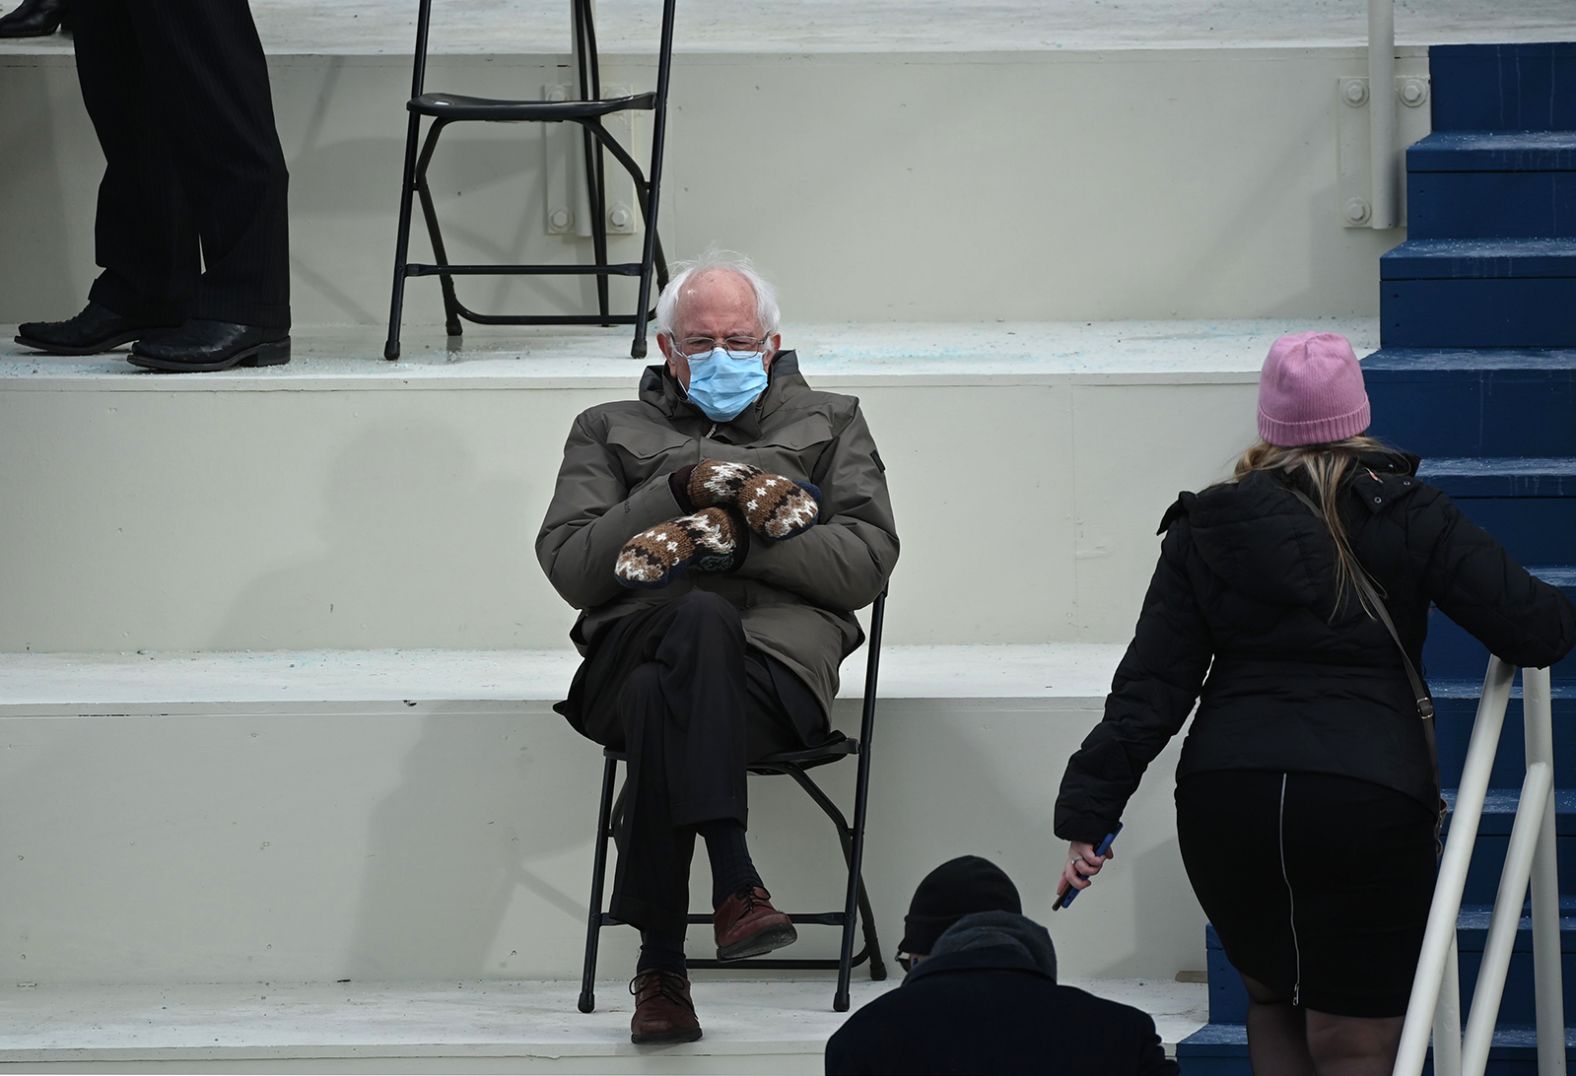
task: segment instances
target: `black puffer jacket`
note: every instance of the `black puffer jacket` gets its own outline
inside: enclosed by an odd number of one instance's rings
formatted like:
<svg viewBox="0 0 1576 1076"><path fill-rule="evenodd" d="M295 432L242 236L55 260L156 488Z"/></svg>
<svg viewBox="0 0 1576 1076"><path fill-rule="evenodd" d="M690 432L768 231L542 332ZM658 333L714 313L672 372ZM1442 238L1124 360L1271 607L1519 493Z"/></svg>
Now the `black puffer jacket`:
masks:
<svg viewBox="0 0 1576 1076"><path fill-rule="evenodd" d="M1034 1076L1176 1076L1177 1064L1166 1059L1152 1018L1146 1012L1057 983L1054 947L1046 928L1018 914L993 912L965 916L945 932L928 955L908 973L902 984L858 1009L826 1043L825 1072L830 1076L873 1074L1030 1074Z"/></svg>
<svg viewBox="0 0 1576 1076"><path fill-rule="evenodd" d="M1329 773L1373 781L1432 805L1436 795L1432 765L1399 654L1383 626L1367 616L1353 596L1335 617L1335 548L1323 522L1288 490L1291 482L1313 495L1298 475L1258 472L1238 482L1180 496L1160 524L1165 540L1132 642L1116 672L1103 719L1068 762L1055 811L1055 830L1063 839L1096 842L1119 820L1144 771L1200 701L1197 717L1183 748L1177 776L1216 770L1259 769ZM1398 632L1419 666L1430 601L1507 662L1541 668L1559 660L1576 645L1576 611L1559 591L1527 574L1489 535L1466 518L1445 494L1416 478L1416 457L1377 453L1361 459L1343 491L1342 514L1354 553L1380 585Z"/></svg>

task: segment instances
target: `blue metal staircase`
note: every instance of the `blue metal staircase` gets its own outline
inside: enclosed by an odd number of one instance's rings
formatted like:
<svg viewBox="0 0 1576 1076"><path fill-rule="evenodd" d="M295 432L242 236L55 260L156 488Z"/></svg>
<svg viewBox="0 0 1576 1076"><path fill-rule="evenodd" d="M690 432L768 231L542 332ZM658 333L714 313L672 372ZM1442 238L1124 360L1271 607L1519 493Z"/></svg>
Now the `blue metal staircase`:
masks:
<svg viewBox="0 0 1576 1076"><path fill-rule="evenodd" d="M1576 44L1435 47L1430 53L1433 133L1407 151L1409 239L1382 258L1381 349L1363 362L1378 437L1426 457L1422 475L1446 492L1536 574L1576 598ZM1458 923L1463 1005L1470 1003L1523 775L1524 759L1519 687L1505 725ZM1436 611L1423 657L1438 709L1438 738L1447 799L1460 775L1488 655L1484 647ZM1576 660L1575 655L1553 669L1557 816L1565 1011L1576 1015ZM1188 1076L1247 1076L1246 997L1211 928L1207 931L1211 1023L1178 1045L1178 1058ZM1487 1071L1496 1076L1531 1076L1536 1070L1530 920L1522 919ZM1567 1028L1567 1058L1576 1068L1576 1031Z"/></svg>

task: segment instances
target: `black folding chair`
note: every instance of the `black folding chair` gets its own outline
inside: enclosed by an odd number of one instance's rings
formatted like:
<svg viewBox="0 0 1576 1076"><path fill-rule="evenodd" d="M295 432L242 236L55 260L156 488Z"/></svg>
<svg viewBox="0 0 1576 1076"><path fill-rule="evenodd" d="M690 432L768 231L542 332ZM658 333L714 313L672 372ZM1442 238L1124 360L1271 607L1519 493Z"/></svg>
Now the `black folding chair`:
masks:
<svg viewBox="0 0 1576 1076"><path fill-rule="evenodd" d="M756 958L723 962L713 959L688 960L690 968L802 970L836 968L839 974L834 995L834 1011L848 1011L851 969L869 960L871 979L881 981L887 975L862 875L870 764L870 748L875 720L880 652L886 594L884 590L872 605L867 642L867 666L859 739L836 735L819 747L767 756L749 767L753 774L788 774L810 797L836 827L848 871L844 909L837 912L789 913L793 923L842 927L839 958ZM625 789L621 788L615 803L614 786L617 764L627 760L623 752L604 750L604 765L579 1009L587 1014L595 1008L594 984L600 931L605 926L622 925L622 921L602 910L608 847L623 814ZM848 756L858 756L853 824L805 771ZM689 924L711 924L711 914L689 914ZM862 923L864 947L854 953L855 926Z"/></svg>
<svg viewBox="0 0 1576 1076"><path fill-rule="evenodd" d="M462 319L490 325L634 325L631 357L644 358L654 271L659 291L669 276L656 231L665 135L675 0L664 0L656 90L601 100L601 78L591 0L571 0L579 99L564 101L512 100L427 92L424 88L432 0L420 0L396 253L386 360L398 359L405 283L408 277L439 276L449 336L462 334ZM595 264L450 264L426 174L444 128L456 122L571 122L581 125ZM544 315L478 313L458 300L453 277L487 275L596 275L599 313ZM608 263L604 152L611 154L633 179L644 223L644 251L640 263ZM603 126L604 117L635 109L654 113L649 180L631 154ZM407 263L413 196L419 196L436 264ZM609 309L609 275L639 277L638 295L634 314L612 314ZM418 156L421 118L432 120Z"/></svg>

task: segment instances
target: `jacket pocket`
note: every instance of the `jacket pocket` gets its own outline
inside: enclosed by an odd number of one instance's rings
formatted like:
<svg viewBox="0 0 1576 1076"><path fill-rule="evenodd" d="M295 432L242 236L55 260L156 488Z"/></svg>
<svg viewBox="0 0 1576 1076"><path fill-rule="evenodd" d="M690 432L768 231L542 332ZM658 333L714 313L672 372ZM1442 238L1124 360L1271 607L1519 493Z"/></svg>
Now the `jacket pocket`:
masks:
<svg viewBox="0 0 1576 1076"><path fill-rule="evenodd" d="M607 443L617 458L628 490L632 493L652 480L698 459L695 442L674 430L654 425L637 426L613 426L608 430Z"/></svg>
<svg viewBox="0 0 1576 1076"><path fill-rule="evenodd" d="M818 414L801 418L780 428L766 431L750 449L751 463L766 470L798 480L815 481L821 458L834 439L834 432L830 421L824 416Z"/></svg>

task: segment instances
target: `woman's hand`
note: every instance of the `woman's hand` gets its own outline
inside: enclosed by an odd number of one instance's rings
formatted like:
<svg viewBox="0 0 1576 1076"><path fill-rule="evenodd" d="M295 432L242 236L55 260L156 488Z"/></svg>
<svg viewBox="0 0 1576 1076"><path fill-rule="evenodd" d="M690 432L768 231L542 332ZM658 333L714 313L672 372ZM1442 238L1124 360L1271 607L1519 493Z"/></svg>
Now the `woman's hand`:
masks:
<svg viewBox="0 0 1576 1076"><path fill-rule="evenodd" d="M1100 871L1107 860L1114 858L1114 850L1103 857L1096 854L1096 846L1090 843L1073 841L1069 845L1068 857L1063 867L1061 882L1056 890L1059 899L1070 887L1080 890L1087 888L1092 882L1092 877Z"/></svg>

